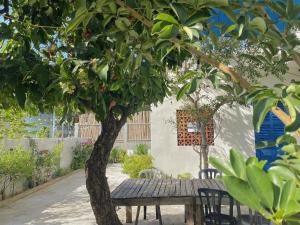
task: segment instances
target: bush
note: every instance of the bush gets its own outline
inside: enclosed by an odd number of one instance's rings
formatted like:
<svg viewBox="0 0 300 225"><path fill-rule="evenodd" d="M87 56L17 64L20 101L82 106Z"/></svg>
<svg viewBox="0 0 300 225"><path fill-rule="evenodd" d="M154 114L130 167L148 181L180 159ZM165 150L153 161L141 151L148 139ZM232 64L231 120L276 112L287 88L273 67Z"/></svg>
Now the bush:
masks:
<svg viewBox="0 0 300 225"><path fill-rule="evenodd" d="M73 159L71 165L71 169L75 170L84 168L86 162L89 158L93 149L93 144L89 143L82 143L78 145L75 148L73 153L74 153Z"/></svg>
<svg viewBox="0 0 300 225"><path fill-rule="evenodd" d="M67 168L58 168L55 172L55 174L54 172L55 177L60 177L65 175L71 172L71 169Z"/></svg>
<svg viewBox="0 0 300 225"><path fill-rule="evenodd" d="M113 148L110 154L109 162L112 163L123 163L125 158L127 154L127 151L126 150L119 147L114 147L116 148Z"/></svg>
<svg viewBox="0 0 300 225"><path fill-rule="evenodd" d="M136 147L134 151L134 154L139 155L147 155L149 151L149 146L146 144L140 144L136 145Z"/></svg>
<svg viewBox="0 0 300 225"><path fill-rule="evenodd" d="M55 172L60 168L60 156L63 149L63 143L58 143L60 144L55 145L52 151L45 150L41 151L36 150L33 155L35 156L35 167L34 176L33 176L31 181L29 181L34 183L30 186L35 186L45 182L50 178L54 176L55 176Z"/></svg>
<svg viewBox="0 0 300 225"><path fill-rule="evenodd" d="M188 172L187 173L183 173L178 175L177 178L180 179L186 180L191 179L192 179L192 174Z"/></svg>
<svg viewBox="0 0 300 225"><path fill-rule="evenodd" d="M140 172L146 169L149 169L153 167L153 160L152 156L148 155L133 155L125 157L124 163L122 165L123 171L124 173L129 175L132 178L138 178Z"/></svg>
<svg viewBox="0 0 300 225"><path fill-rule="evenodd" d="M0 190L3 199L5 196L5 190L10 186L14 187L15 182L19 179L22 178L27 178L31 177L34 171L35 166L35 162L33 159L31 152L24 149L20 146L17 146L15 149L7 150L0 149L0 182L2 179ZM14 190L11 191L14 192Z"/></svg>

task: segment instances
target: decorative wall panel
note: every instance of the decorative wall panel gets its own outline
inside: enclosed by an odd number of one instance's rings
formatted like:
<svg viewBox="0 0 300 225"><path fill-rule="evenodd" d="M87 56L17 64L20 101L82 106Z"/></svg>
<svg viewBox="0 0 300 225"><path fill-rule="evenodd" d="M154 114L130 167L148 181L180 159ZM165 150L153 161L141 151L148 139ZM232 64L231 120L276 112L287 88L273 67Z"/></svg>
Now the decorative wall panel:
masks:
<svg viewBox="0 0 300 225"><path fill-rule="evenodd" d="M187 146L200 145L201 143L201 136L200 132L196 130L194 132L190 132L193 130L190 125L194 123L191 116L188 111L184 110L177 110L176 112L177 128L177 145L180 146ZM206 129L206 135L208 143L208 145L213 145L214 143L214 127L213 120L212 120L207 124Z"/></svg>

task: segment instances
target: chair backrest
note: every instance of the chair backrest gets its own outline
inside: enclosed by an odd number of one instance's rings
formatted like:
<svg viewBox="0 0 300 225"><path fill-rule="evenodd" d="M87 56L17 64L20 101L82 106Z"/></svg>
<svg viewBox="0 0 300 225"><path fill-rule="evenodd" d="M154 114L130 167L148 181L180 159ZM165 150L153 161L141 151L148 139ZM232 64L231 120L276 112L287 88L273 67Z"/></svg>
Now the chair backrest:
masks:
<svg viewBox="0 0 300 225"><path fill-rule="evenodd" d="M199 173L199 178L202 179L215 179L216 177L217 176L222 174L216 169L202 169Z"/></svg>
<svg viewBox="0 0 300 225"><path fill-rule="evenodd" d="M154 179L159 179L163 178L163 174L160 170L153 168L152 169L148 169L142 170L139 174L139 178Z"/></svg>
<svg viewBox="0 0 300 225"><path fill-rule="evenodd" d="M208 219L210 223L215 224L221 224L221 214L224 214L230 216L234 221L235 219L233 215L234 199L230 196L228 192L221 190L212 189L206 188L199 188L198 191L200 199L202 210L203 215ZM222 211L222 205L229 205L229 207L225 207L229 211L227 213ZM223 206L224 211L226 210Z"/></svg>

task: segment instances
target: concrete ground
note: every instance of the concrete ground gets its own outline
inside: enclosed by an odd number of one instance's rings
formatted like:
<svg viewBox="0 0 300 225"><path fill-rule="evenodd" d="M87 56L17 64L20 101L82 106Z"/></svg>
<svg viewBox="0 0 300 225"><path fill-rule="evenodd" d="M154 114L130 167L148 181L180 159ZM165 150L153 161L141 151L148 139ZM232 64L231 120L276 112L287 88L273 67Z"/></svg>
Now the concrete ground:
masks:
<svg viewBox="0 0 300 225"><path fill-rule="evenodd" d="M80 171L44 189L4 207L0 208L0 225L83 225L96 225L93 214L89 201L89 197L85 187L85 178L84 171ZM183 214L184 210L182 206L161 206L163 223L166 225L183 225L184 221ZM108 178L111 190L113 189L125 179L128 178L121 171L120 165L110 165L107 170ZM149 207L147 220L143 220L141 214L139 225L157 225L159 221L155 220L154 207ZM125 225L125 210L123 207L118 210L119 217ZM133 218L135 218L135 212L136 208L134 206L133 211Z"/></svg>

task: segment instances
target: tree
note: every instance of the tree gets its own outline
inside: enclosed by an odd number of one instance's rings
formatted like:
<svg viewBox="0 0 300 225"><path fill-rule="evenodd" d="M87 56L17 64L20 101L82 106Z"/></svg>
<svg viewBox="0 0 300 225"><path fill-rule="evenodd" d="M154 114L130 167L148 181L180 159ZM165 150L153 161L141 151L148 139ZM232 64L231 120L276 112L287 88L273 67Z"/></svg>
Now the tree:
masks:
<svg viewBox="0 0 300 225"><path fill-rule="evenodd" d="M204 1L190 0L175 2L164 0L143 1L101 0L69 0L47 1L42 0L26 1L18 1L1 0L0 4L3 21L0 26L0 44L1 48L0 59L0 90L8 96L15 98L22 108L28 102L37 105L40 111L53 110L53 106L63 106L65 115L77 108L80 112L93 111L102 125L102 131L94 146L91 156L87 163L87 188L91 198L92 207L98 224L120 224L110 199L110 195L105 173L110 151L118 133L128 117L146 106L161 101L168 93L168 81L165 75L167 68L180 67L183 61L192 55L230 75L231 79L247 90L251 89L249 82L227 65L200 51L202 38L209 36L212 41L217 42L216 33L227 34L238 40L248 39L250 44L254 42L269 44L265 48L272 56L276 55L285 61L293 59L300 65L298 52L295 48L298 42L291 29L281 33L276 28L265 11L267 6L277 13L288 24L288 28L298 26L299 19L297 12L298 8L284 2L267 2L254 1L241 3L211 0ZM285 124L290 124L291 119L286 113L272 105L266 109L273 111ZM209 20L216 14L216 10L221 10L231 19L230 24Z"/></svg>
<svg viewBox="0 0 300 225"><path fill-rule="evenodd" d="M239 103L244 104L243 99L243 91L235 85L230 82L224 82L220 83L220 80L215 78L222 76L226 78L226 74L221 73L217 70L208 64L201 65L194 60L185 63L183 71L176 75L177 76L177 80L173 82L172 87L173 91L177 96L177 100L183 100L183 104L181 108L188 113L195 126L195 134L199 134L201 144L198 146L193 142L193 149L199 156L199 172L204 168L207 169L209 166L208 162L209 150L209 146L206 131L207 126L214 120L217 113L220 108L225 105L231 105L234 103ZM216 86L220 89L218 93L210 93Z"/></svg>

